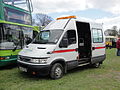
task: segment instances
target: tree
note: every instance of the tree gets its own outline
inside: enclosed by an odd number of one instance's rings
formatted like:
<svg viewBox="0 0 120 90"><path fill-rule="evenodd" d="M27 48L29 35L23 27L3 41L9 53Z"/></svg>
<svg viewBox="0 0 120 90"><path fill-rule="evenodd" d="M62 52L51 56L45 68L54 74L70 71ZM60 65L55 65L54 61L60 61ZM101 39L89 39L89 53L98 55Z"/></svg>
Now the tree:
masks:
<svg viewBox="0 0 120 90"><path fill-rule="evenodd" d="M113 26L112 29L112 36L117 36L118 34L117 26Z"/></svg>
<svg viewBox="0 0 120 90"><path fill-rule="evenodd" d="M117 26L114 26L110 29L115 30L117 31Z"/></svg>
<svg viewBox="0 0 120 90"><path fill-rule="evenodd" d="M113 26L111 29L107 29L105 32L105 35L108 36L117 36L118 34L117 26Z"/></svg>
<svg viewBox="0 0 120 90"><path fill-rule="evenodd" d="M119 38L120 36L120 29L119 27L118 36Z"/></svg>
<svg viewBox="0 0 120 90"><path fill-rule="evenodd" d="M120 27L118 33L120 36Z"/></svg>
<svg viewBox="0 0 120 90"><path fill-rule="evenodd" d="M49 16L45 14L37 13L38 14L34 14L33 17L33 25L40 26L45 26L50 23L53 19Z"/></svg>

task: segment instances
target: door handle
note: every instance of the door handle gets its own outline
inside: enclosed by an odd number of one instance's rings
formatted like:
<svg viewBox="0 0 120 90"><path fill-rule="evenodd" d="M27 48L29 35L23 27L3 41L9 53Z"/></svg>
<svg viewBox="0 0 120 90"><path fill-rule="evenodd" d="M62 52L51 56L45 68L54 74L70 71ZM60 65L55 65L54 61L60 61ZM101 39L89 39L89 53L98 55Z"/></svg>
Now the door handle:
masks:
<svg viewBox="0 0 120 90"><path fill-rule="evenodd" d="M95 50L95 47L92 47L92 50Z"/></svg>
<svg viewBox="0 0 120 90"><path fill-rule="evenodd" d="M76 48L75 50L77 53L78 49L78 48Z"/></svg>

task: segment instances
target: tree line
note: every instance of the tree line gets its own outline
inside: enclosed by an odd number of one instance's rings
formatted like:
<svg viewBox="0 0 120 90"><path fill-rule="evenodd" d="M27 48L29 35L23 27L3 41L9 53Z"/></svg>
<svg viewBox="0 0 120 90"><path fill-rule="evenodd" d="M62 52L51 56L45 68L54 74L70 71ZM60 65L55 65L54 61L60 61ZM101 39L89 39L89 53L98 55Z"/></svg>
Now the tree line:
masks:
<svg viewBox="0 0 120 90"><path fill-rule="evenodd" d="M49 23L54 19L46 14L38 13L37 14L33 14L32 17L32 25L35 26L45 26L49 24Z"/></svg>
<svg viewBox="0 0 120 90"><path fill-rule="evenodd" d="M118 30L117 26L114 26L110 29L105 30L105 32L104 32L106 36L116 36L120 37L120 27Z"/></svg>

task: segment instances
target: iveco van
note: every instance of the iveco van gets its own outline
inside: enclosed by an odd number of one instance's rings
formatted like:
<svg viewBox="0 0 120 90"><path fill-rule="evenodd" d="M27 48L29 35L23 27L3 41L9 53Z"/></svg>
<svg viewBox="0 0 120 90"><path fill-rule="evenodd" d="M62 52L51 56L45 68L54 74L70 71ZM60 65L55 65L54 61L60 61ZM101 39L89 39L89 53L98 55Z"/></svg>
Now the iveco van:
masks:
<svg viewBox="0 0 120 90"><path fill-rule="evenodd" d="M89 64L95 67L99 67L105 59L106 56L105 51L105 41L102 26L102 24L95 23L91 22L86 22L78 20L77 20L75 16L68 16L70 17L65 17L57 18L57 20L55 21L53 21L44 28L36 37L32 42L32 43L28 45L19 53L18 60L19 69L25 72L29 72L33 74L50 75L51 78L53 79L57 79L62 77L65 72L66 74L67 70L69 70L77 67L80 66Z"/></svg>

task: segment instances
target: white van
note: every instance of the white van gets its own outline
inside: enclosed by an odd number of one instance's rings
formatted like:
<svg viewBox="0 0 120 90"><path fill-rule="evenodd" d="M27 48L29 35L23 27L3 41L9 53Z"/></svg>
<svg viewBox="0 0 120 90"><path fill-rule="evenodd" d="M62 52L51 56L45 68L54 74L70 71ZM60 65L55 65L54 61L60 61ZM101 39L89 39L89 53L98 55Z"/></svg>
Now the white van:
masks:
<svg viewBox="0 0 120 90"><path fill-rule="evenodd" d="M99 67L105 59L106 56L105 51L105 40L102 28L102 24L93 23L80 21L76 19L75 20L75 16L71 16L67 17L63 17L59 18L55 21L52 22L43 29L36 37L32 42L32 43L26 46L19 54L18 59L18 63L19 69L25 72L30 72L33 74L50 75L51 78L56 79L61 78L65 72L66 74L67 70L69 70L79 66L85 65L89 64L94 66L95 67Z"/></svg>

